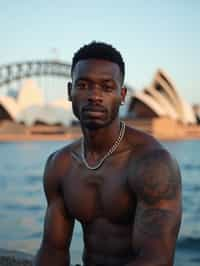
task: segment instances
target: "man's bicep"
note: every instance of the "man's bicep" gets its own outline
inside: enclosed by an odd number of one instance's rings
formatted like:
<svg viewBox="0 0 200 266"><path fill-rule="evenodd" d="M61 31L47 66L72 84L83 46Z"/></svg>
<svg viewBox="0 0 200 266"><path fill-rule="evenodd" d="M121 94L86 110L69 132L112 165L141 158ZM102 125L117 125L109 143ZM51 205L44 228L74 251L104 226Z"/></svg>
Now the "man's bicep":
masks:
<svg viewBox="0 0 200 266"><path fill-rule="evenodd" d="M133 243L136 249L140 250L151 255L156 254L164 255L169 256L173 256L173 254L176 242L177 235L179 230L181 217L180 212L175 211L171 209L164 208L158 207L145 207L138 204L134 225L133 234Z"/></svg>
<svg viewBox="0 0 200 266"><path fill-rule="evenodd" d="M138 199L133 231L133 243L134 247L151 257L157 254L165 259L172 258L174 251L181 220L181 181L179 169L176 163L166 151L160 150L161 151L156 151L142 159L135 172L136 177L135 182L137 198Z"/></svg>
<svg viewBox="0 0 200 266"><path fill-rule="evenodd" d="M44 190L47 201L47 208L45 217L43 239L43 244L47 244L52 246L52 247L60 249L69 247L71 240L73 229L74 224L74 220L70 216L66 208L64 203L64 199L62 193L60 175L59 157L56 156L56 153L53 153L48 159L45 167L43 179Z"/></svg>
<svg viewBox="0 0 200 266"><path fill-rule="evenodd" d="M47 202L48 204L54 196L57 196L59 189L59 182L57 176L58 175L56 167L55 158L56 153L52 153L48 158L45 165L43 176L43 188Z"/></svg>
<svg viewBox="0 0 200 266"><path fill-rule="evenodd" d="M67 214L62 198L58 197L55 197L49 204L46 211L44 226L43 240L43 244L51 246L52 248L59 249L64 249L69 248L72 236L74 224L74 219L73 219Z"/></svg>

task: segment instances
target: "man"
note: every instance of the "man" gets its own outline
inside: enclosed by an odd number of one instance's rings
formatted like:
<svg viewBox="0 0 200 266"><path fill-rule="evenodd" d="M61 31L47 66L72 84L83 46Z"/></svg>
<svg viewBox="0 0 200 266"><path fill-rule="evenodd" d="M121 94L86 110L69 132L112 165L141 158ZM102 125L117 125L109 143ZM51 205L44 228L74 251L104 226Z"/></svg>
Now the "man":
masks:
<svg viewBox="0 0 200 266"><path fill-rule="evenodd" d="M72 102L73 112L80 121L83 137L51 155L47 162L44 175L44 187L48 204L45 221L43 240L35 261L36 266L65 266L70 264L69 248L72 236L75 218L81 223L83 231L84 248L83 257L83 265L88 266L102 265L109 266L127 265L132 266L172 266L176 242L181 220L181 182L180 173L177 165L168 152L152 137L140 131L126 126L119 118L119 107L125 101L126 91L123 85L125 71L123 59L118 51L110 45L103 43L93 42L81 48L74 56L71 71L72 83L68 83L68 90L69 98Z"/></svg>

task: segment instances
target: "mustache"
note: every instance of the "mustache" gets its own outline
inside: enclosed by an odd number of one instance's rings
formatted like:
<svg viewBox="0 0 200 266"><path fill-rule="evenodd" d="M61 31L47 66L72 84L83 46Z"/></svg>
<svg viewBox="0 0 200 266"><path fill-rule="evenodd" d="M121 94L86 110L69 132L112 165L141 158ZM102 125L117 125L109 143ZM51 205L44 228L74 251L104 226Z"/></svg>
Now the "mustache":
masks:
<svg viewBox="0 0 200 266"><path fill-rule="evenodd" d="M89 104L85 106L82 108L83 113L85 111L91 111L102 112L106 112L107 111L105 107L104 106L95 104L96 105L93 104Z"/></svg>

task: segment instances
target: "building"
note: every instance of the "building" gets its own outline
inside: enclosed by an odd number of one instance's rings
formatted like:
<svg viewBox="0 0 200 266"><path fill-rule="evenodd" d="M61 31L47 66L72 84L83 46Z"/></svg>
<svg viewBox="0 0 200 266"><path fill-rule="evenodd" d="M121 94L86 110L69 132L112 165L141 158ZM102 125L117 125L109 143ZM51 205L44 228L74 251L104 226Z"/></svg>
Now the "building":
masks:
<svg viewBox="0 0 200 266"><path fill-rule="evenodd" d="M196 124L196 117L191 105L188 103L180 96L178 91L175 85L163 70L158 70L156 73L150 86L141 91L134 93L130 102L128 110L128 117L138 119L149 119L165 117L179 122L185 124Z"/></svg>
<svg viewBox="0 0 200 266"><path fill-rule="evenodd" d="M193 106L193 110L196 116L197 122L199 125L200 123L200 104L194 104Z"/></svg>
<svg viewBox="0 0 200 266"><path fill-rule="evenodd" d="M39 122L43 124L53 125L56 124L61 124L66 125L70 124L74 117L73 116L71 108L71 103L66 100L60 99L54 101L49 103L45 103L43 94L41 90L33 80L25 80L21 88L17 94L12 91L8 91L8 95L4 96L0 96L0 122L5 120L9 120L17 123L20 122L26 125L32 125Z"/></svg>

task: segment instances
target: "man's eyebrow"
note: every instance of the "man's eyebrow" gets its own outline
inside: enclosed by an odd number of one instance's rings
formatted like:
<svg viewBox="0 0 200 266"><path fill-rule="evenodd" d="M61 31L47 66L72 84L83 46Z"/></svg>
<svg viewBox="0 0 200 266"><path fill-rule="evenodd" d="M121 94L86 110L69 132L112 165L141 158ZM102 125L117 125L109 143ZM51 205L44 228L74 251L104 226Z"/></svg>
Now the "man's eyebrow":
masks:
<svg viewBox="0 0 200 266"><path fill-rule="evenodd" d="M80 81L86 81L93 82L93 80L88 77L85 77L84 76L77 78L75 81L75 82ZM103 78L99 79L99 82L107 83L110 82L115 83L115 81L111 78Z"/></svg>
<svg viewBox="0 0 200 266"><path fill-rule="evenodd" d="M80 77L76 79L75 82L80 81L80 80L83 81L92 81L87 77Z"/></svg>
<svg viewBox="0 0 200 266"><path fill-rule="evenodd" d="M115 83L113 79L102 79L102 82L111 82Z"/></svg>

